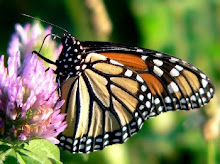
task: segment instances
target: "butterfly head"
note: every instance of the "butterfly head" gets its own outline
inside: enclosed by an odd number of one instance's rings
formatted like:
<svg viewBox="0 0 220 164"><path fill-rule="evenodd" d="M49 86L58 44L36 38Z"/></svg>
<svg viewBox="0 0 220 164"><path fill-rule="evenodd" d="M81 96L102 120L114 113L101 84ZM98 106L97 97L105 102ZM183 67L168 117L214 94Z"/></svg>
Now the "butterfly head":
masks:
<svg viewBox="0 0 220 164"><path fill-rule="evenodd" d="M61 40L63 48L59 57L57 61L56 62L57 67L57 71L59 74L66 75L75 76L75 74L80 70L78 69L82 61L85 52L82 47L80 41L75 39L76 38L69 33L65 33Z"/></svg>

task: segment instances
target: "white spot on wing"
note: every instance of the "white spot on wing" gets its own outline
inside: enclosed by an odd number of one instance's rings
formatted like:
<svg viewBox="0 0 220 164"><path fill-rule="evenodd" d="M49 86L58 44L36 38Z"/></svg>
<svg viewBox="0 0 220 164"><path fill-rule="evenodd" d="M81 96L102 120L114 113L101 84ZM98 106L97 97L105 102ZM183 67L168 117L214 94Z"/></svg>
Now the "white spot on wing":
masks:
<svg viewBox="0 0 220 164"><path fill-rule="evenodd" d="M202 85L205 89L207 87L208 83L208 81L204 79L202 79L201 81L202 83Z"/></svg>
<svg viewBox="0 0 220 164"><path fill-rule="evenodd" d="M204 103L208 102L207 101L207 98L206 97L202 97L203 104Z"/></svg>
<svg viewBox="0 0 220 164"><path fill-rule="evenodd" d="M156 53L155 55L159 57L163 56L162 55L161 53Z"/></svg>
<svg viewBox="0 0 220 164"><path fill-rule="evenodd" d="M131 129L130 132L132 135L137 132L137 129L135 128L133 129Z"/></svg>
<svg viewBox="0 0 220 164"><path fill-rule="evenodd" d="M135 51L139 52L143 52L143 50L139 48Z"/></svg>
<svg viewBox="0 0 220 164"><path fill-rule="evenodd" d="M125 126L121 129L124 131L128 130L127 129L127 127Z"/></svg>
<svg viewBox="0 0 220 164"><path fill-rule="evenodd" d="M76 151L77 147L75 146L73 149L73 151Z"/></svg>
<svg viewBox="0 0 220 164"><path fill-rule="evenodd" d="M89 147L86 147L86 151L89 151L91 148L91 146L87 146Z"/></svg>
<svg viewBox="0 0 220 164"><path fill-rule="evenodd" d="M114 60L110 60L110 63L117 65L123 66L124 65Z"/></svg>
<svg viewBox="0 0 220 164"><path fill-rule="evenodd" d="M206 79L206 75L202 73L200 73L200 76L204 79Z"/></svg>
<svg viewBox="0 0 220 164"><path fill-rule="evenodd" d="M71 138L67 138L67 140L69 143L73 143L73 140Z"/></svg>
<svg viewBox="0 0 220 164"><path fill-rule="evenodd" d="M142 110L144 109L144 105L140 105L139 109Z"/></svg>
<svg viewBox="0 0 220 164"><path fill-rule="evenodd" d="M143 56L141 56L142 60L146 61L145 60L149 57L147 56L141 55Z"/></svg>
<svg viewBox="0 0 220 164"><path fill-rule="evenodd" d="M211 98L211 96L210 92L207 92L208 99L209 98Z"/></svg>
<svg viewBox="0 0 220 164"><path fill-rule="evenodd" d="M84 64L83 66L82 64L82 68L83 70L88 66Z"/></svg>
<svg viewBox="0 0 220 164"><path fill-rule="evenodd" d="M65 137L63 136L59 139L61 140L65 140Z"/></svg>
<svg viewBox="0 0 220 164"><path fill-rule="evenodd" d="M65 44L66 44L68 40L66 37Z"/></svg>
<svg viewBox="0 0 220 164"><path fill-rule="evenodd" d="M107 139L109 136L109 134L105 134L104 139Z"/></svg>
<svg viewBox="0 0 220 164"><path fill-rule="evenodd" d="M171 98L170 97L166 97L165 100L166 103L171 103Z"/></svg>
<svg viewBox="0 0 220 164"><path fill-rule="evenodd" d="M78 140L75 140L73 144L75 146L78 142Z"/></svg>
<svg viewBox="0 0 220 164"><path fill-rule="evenodd" d="M153 61L155 65L160 66L164 65L163 64L163 61L162 61L158 59L154 59Z"/></svg>
<svg viewBox="0 0 220 164"><path fill-rule="evenodd" d="M138 75L137 74L136 79L140 82L144 82L142 78Z"/></svg>
<svg viewBox="0 0 220 164"><path fill-rule="evenodd" d="M148 88L144 85L142 85L141 88L142 92L145 92L147 89Z"/></svg>
<svg viewBox="0 0 220 164"><path fill-rule="evenodd" d="M100 145L96 145L95 144L94 149L100 149L102 147Z"/></svg>
<svg viewBox="0 0 220 164"><path fill-rule="evenodd" d="M162 106L159 106L158 111L160 112L164 111L163 110Z"/></svg>
<svg viewBox="0 0 220 164"><path fill-rule="evenodd" d="M97 138L96 141L97 142L102 142L102 139L101 138Z"/></svg>
<svg viewBox="0 0 220 164"><path fill-rule="evenodd" d="M148 111L146 111L144 112L143 113L144 118L148 113Z"/></svg>
<svg viewBox="0 0 220 164"><path fill-rule="evenodd" d="M177 85L175 84L177 83L172 82L168 85L168 89L170 93L177 92L179 91L179 89Z"/></svg>
<svg viewBox="0 0 220 164"><path fill-rule="evenodd" d="M159 98L156 98L155 100L155 104L159 104L160 102Z"/></svg>
<svg viewBox="0 0 220 164"><path fill-rule="evenodd" d="M148 93L147 95L148 99L151 99L151 93Z"/></svg>
<svg viewBox="0 0 220 164"><path fill-rule="evenodd" d="M67 52L71 49L71 45L69 48L68 46Z"/></svg>
<svg viewBox="0 0 220 164"><path fill-rule="evenodd" d="M144 100L144 96L143 95L139 95L139 98L142 102Z"/></svg>
<svg viewBox="0 0 220 164"><path fill-rule="evenodd" d="M122 135L121 132L118 132L114 135L117 136L121 136Z"/></svg>
<svg viewBox="0 0 220 164"><path fill-rule="evenodd" d="M198 70L195 66L191 66L193 69L197 71Z"/></svg>
<svg viewBox="0 0 220 164"><path fill-rule="evenodd" d="M138 113L136 111L135 113L135 117L138 117Z"/></svg>
<svg viewBox="0 0 220 164"><path fill-rule="evenodd" d="M178 71L182 71L183 69L184 68L178 65L175 66L175 67Z"/></svg>
<svg viewBox="0 0 220 164"><path fill-rule="evenodd" d="M151 104L148 100L145 104L147 108L150 108L151 106Z"/></svg>
<svg viewBox="0 0 220 164"><path fill-rule="evenodd" d="M68 145L66 145L64 146L68 149L70 149L72 148Z"/></svg>
<svg viewBox="0 0 220 164"><path fill-rule="evenodd" d="M172 57L168 60L173 63L174 63L178 61L179 61L179 59Z"/></svg>
<svg viewBox="0 0 220 164"><path fill-rule="evenodd" d="M109 141L108 140L104 142L104 146L108 145Z"/></svg>
<svg viewBox="0 0 220 164"><path fill-rule="evenodd" d="M142 122L142 119L140 117L138 120L138 126L140 126Z"/></svg>
<svg viewBox="0 0 220 164"><path fill-rule="evenodd" d="M76 66L75 69L78 70L80 69L80 66Z"/></svg>
<svg viewBox="0 0 220 164"><path fill-rule="evenodd" d="M179 71L177 69L173 68L170 72L170 75L174 77L176 77L180 75Z"/></svg>
<svg viewBox="0 0 220 164"><path fill-rule="evenodd" d="M84 149L85 147L84 143L83 145L82 143L79 147L79 149Z"/></svg>
<svg viewBox="0 0 220 164"><path fill-rule="evenodd" d="M205 92L203 88L200 88L199 91L200 94L204 94Z"/></svg>
<svg viewBox="0 0 220 164"><path fill-rule="evenodd" d="M89 139L86 141L86 144L90 144L92 141L93 140Z"/></svg>
<svg viewBox="0 0 220 164"><path fill-rule="evenodd" d="M160 77L163 75L163 72L159 67L155 66L153 68L153 72Z"/></svg>
<svg viewBox="0 0 220 164"><path fill-rule="evenodd" d="M202 102L201 97L200 99L199 97L198 101L201 105Z"/></svg>
<svg viewBox="0 0 220 164"><path fill-rule="evenodd" d="M182 98L180 102L184 104L186 103L186 99L183 98L183 100Z"/></svg>
<svg viewBox="0 0 220 164"><path fill-rule="evenodd" d="M196 96L194 95L192 95L191 98L192 101L196 101Z"/></svg>
<svg viewBox="0 0 220 164"><path fill-rule="evenodd" d="M123 139L126 139L128 137L128 133L126 133L123 135Z"/></svg>
<svg viewBox="0 0 220 164"><path fill-rule="evenodd" d="M130 70L126 70L125 75L125 76L130 77L132 76L133 72Z"/></svg>
<svg viewBox="0 0 220 164"><path fill-rule="evenodd" d="M113 139L115 140L111 140L115 143L117 143L121 141L118 139Z"/></svg>

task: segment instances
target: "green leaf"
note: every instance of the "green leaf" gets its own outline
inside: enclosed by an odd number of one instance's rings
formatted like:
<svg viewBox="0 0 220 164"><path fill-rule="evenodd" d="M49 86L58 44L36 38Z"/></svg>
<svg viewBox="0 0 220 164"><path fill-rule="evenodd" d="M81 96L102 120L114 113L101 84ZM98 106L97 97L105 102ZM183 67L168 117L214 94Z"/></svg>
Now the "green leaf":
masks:
<svg viewBox="0 0 220 164"><path fill-rule="evenodd" d="M60 160L60 152L57 146L54 145L54 144L47 140L43 139L34 139L36 140L32 140L27 144L26 144L24 148L31 151L36 153L37 154L44 156L46 155L48 157L53 159Z"/></svg>
<svg viewBox="0 0 220 164"><path fill-rule="evenodd" d="M9 164L10 164L16 163L17 159L16 161L16 157L14 149L8 146L4 145L0 145L0 163Z"/></svg>
<svg viewBox="0 0 220 164"><path fill-rule="evenodd" d="M10 145L6 143L2 142L0 142L0 163L8 164L6 163L11 164L15 163L26 164L32 163L33 164L60 164L60 153L58 148L52 143L46 140L42 139L35 139L28 142L28 143L17 145Z"/></svg>

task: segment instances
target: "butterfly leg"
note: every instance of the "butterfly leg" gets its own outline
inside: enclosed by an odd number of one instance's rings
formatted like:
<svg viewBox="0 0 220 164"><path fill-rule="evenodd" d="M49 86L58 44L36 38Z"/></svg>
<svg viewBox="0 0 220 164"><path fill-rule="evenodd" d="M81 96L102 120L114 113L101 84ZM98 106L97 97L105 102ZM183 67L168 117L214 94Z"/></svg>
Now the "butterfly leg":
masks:
<svg viewBox="0 0 220 164"><path fill-rule="evenodd" d="M70 75L68 75L61 83L60 78L60 77L58 74L56 79L58 86L57 88L58 92L59 100L61 100L61 88L64 83L70 78Z"/></svg>
<svg viewBox="0 0 220 164"><path fill-rule="evenodd" d="M56 80L58 85L57 90L58 90L59 102L61 99L61 85L60 78L57 76Z"/></svg>
<svg viewBox="0 0 220 164"><path fill-rule="evenodd" d="M56 65L56 63L50 60L42 55L38 52L34 50L33 52L32 50L32 54L36 54L42 59L46 62L51 64Z"/></svg>
<svg viewBox="0 0 220 164"><path fill-rule="evenodd" d="M38 52L36 51L32 51L32 55L34 52L36 54L42 59L47 62L48 62L49 59L48 59L43 56ZM44 71L46 72L51 68L49 67ZM49 63L52 64L54 63Z"/></svg>
<svg viewBox="0 0 220 164"><path fill-rule="evenodd" d="M44 71L46 72L51 68L49 67Z"/></svg>

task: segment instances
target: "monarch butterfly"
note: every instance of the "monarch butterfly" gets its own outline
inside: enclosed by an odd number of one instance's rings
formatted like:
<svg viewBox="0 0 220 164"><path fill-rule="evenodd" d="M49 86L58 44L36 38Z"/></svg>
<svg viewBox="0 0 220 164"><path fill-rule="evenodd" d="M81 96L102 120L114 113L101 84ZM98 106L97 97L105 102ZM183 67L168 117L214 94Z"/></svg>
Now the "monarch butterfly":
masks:
<svg viewBox="0 0 220 164"><path fill-rule="evenodd" d="M93 42L87 41L81 42L74 37L69 33L65 33L61 40L63 48L59 57L55 62L45 59L39 52L33 51L48 62L57 66L55 72L57 75L57 81L61 90L61 97L66 101L62 108L62 112L67 114L66 119L68 126L58 137L61 147L68 150L73 153L87 153L102 149L107 146L118 143L122 143L135 134L140 130L145 120L158 115L163 112L179 110L188 110L201 107L209 102L214 94L214 88L209 78L199 69L185 61L158 51L106 42Z"/></svg>

